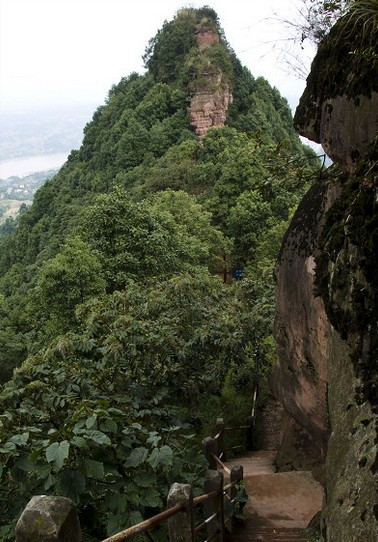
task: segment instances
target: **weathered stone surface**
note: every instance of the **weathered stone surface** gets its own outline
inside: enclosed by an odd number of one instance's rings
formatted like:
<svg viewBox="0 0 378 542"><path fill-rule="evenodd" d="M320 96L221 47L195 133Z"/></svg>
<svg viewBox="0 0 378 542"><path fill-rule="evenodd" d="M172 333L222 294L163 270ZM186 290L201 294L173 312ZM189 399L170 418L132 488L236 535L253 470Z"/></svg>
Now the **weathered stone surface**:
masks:
<svg viewBox="0 0 378 542"><path fill-rule="evenodd" d="M194 90L190 99L189 113L191 126L199 137L205 136L209 129L215 127L222 127L226 121L228 108L233 99L231 87L229 83L226 79L221 69L212 65L207 72L202 73L201 82L194 82ZM201 50L217 45L220 41L219 35L209 28L199 26L196 35L197 47Z"/></svg>
<svg viewBox="0 0 378 542"><path fill-rule="evenodd" d="M378 489L377 468L378 464L377 441L378 413L377 368L378 322L378 277L376 269L378 218L377 188L378 172L378 149L375 144L358 164L358 170L345 180L337 207L330 212L323 230L323 250L318 259L318 277L319 289L325 302L326 311L333 328L329 341L328 360L329 382L328 400L331 429L327 458L327 500L324 512L324 535L327 542L370 540L378 540L378 509L376 497Z"/></svg>
<svg viewBox="0 0 378 542"><path fill-rule="evenodd" d="M308 466L324 463L328 431L328 418L326 397L327 389L327 341L329 326L322 299L315 296L315 256L320 252L319 240L324 222L324 214L338 196L339 190L337 185L329 185L320 180L308 193L301 203L292 221L284 241L276 271L276 281L277 303L274 334L276 342L278 362L272 374L270 384L274 395L285 408L286 414L280 454L278 460L279 465Z"/></svg>
<svg viewBox="0 0 378 542"><path fill-rule="evenodd" d="M228 108L232 101L232 95L229 84L222 81L222 74L220 70L216 73L208 74L208 81L205 88L201 88L195 91L191 98L189 110L191 125L198 136L203 137L211 127L222 127L226 121Z"/></svg>
<svg viewBox="0 0 378 542"><path fill-rule="evenodd" d="M337 202L329 204L329 211L325 217L326 205L307 206L307 223L313 225L301 231L297 215L285 241L280 266L277 273L279 298L276 331L280 361L275 373L273 386L288 413L318 442L327 398L330 427L326 461L326 499L322 519L322 540L326 542L370 542L378 539L377 471L378 381L377 359L378 345L378 277L376 269L376 256L378 252L378 71L369 57L377 44L378 28L361 15L356 19L344 19L336 25L319 49L305 90L295 116L295 123L300 133L322 143L327 152L341 167L332 170L327 179L336 189ZM304 371L307 352L315 370L314 376L326 374L318 371L322 358L328 374L328 394L320 385L319 405L313 394L315 381L309 383ZM314 299L310 292L315 283L319 299ZM312 240L307 244L302 241L306 236ZM316 272L311 283L310 274Z"/></svg>
<svg viewBox="0 0 378 542"><path fill-rule="evenodd" d="M357 160L367 149L368 145L373 140L378 129L378 92L373 92L369 97L359 96L357 100L349 98L345 95L329 98L323 101L316 110L319 118L310 119L309 123L303 123L300 130L301 135L322 144L327 154L334 162L342 164L349 170L353 170Z"/></svg>
<svg viewBox="0 0 378 542"><path fill-rule="evenodd" d="M300 134L321 144L333 161L340 164L351 171L374 138L378 128L378 71L375 65L374 55L378 36L378 28L374 21L374 17L363 17L362 10L357 17L345 17L336 24L320 45L309 75L306 88L302 96L294 117L294 124Z"/></svg>
<svg viewBox="0 0 378 542"><path fill-rule="evenodd" d="M351 350L337 332L332 330L329 342L329 405L331 432L329 443L330 452L327 457L327 505L324 511L325 527L324 537L328 542L349 541L347 542L374 541L378 539L378 511L377 498L378 482L374 464L377 453L376 424L377 419L372 410L372 406L367 400L359 404L356 401L356 392L361 383L353 371L353 364L350 358Z"/></svg>
<svg viewBox="0 0 378 542"><path fill-rule="evenodd" d="M48 496L34 496L29 502L22 514L16 526L16 542L81 542L81 533L80 526L75 506L72 501L64 497Z"/></svg>
<svg viewBox="0 0 378 542"><path fill-rule="evenodd" d="M169 536L170 540L174 540L178 542L192 542L194 534L193 511L193 497L191 485L185 484L174 483L170 489L167 502L167 507L170 508L179 504L185 506L185 508L177 514L168 520Z"/></svg>
<svg viewBox="0 0 378 542"><path fill-rule="evenodd" d="M220 41L218 34L216 33L211 29L199 25L196 35L196 40L197 44L200 48L205 46L210 45L218 44Z"/></svg>

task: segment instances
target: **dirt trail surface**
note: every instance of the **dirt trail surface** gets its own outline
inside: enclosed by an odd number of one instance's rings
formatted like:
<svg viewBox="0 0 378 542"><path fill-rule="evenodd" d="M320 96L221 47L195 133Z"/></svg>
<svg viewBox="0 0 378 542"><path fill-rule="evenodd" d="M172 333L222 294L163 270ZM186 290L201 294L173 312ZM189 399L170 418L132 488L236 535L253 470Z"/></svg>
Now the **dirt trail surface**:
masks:
<svg viewBox="0 0 378 542"><path fill-rule="evenodd" d="M295 471L291 472L275 473L274 468L274 461L276 452L272 451L251 452L248 456L226 463L228 467L237 464L243 464L245 485L249 499L244 508L245 522L232 536L232 541L255 542L293 542L306 541L306 536L302 533L317 512L321 511L323 496L323 490L321 485L315 481L310 472Z"/></svg>

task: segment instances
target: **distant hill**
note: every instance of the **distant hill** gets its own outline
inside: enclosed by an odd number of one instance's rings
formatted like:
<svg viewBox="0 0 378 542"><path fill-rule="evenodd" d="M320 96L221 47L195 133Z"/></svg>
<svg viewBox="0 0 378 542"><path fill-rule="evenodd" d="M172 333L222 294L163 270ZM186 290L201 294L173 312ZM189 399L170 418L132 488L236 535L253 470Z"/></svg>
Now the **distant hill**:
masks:
<svg viewBox="0 0 378 542"><path fill-rule="evenodd" d="M74 148L79 148L82 142L84 125L89 121L94 108L93 104L77 106L62 106L58 108L42 108L36 109L22 108L4 111L0 112L1 135L0 142L0 159L5 160L22 157L63 152L68 152Z"/></svg>

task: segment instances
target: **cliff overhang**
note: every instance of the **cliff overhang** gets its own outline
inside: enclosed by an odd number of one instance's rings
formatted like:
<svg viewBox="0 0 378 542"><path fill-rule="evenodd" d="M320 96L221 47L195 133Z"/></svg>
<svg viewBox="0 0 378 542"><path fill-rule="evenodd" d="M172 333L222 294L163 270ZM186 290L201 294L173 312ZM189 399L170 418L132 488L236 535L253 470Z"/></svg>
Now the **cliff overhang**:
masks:
<svg viewBox="0 0 378 542"><path fill-rule="evenodd" d="M378 129L378 17L376 12L370 15L353 12L339 20L321 44L312 65L306 88L302 96L294 117L294 125L300 134L321 144L332 160L351 171L374 137Z"/></svg>

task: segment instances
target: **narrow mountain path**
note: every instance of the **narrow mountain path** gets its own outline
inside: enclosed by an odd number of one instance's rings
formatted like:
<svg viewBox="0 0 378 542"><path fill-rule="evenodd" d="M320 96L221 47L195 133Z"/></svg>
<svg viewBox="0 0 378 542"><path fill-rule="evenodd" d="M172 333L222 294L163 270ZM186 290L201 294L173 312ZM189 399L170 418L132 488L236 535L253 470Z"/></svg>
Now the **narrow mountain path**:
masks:
<svg viewBox="0 0 378 542"><path fill-rule="evenodd" d="M245 488L249 498L244 508L244 520L233 533L231 538L232 542L307 542L307 537L303 531L314 517L322 508L323 494L323 488L313 477L311 472L306 471L276 472L275 465L275 459L280 448L281 428L283 413L283 406L272 397L269 397L258 414L260 422L260 433L258 441L261 450L250 452L244 456L231 461L227 462L228 467L237 464L243 465Z"/></svg>
<svg viewBox="0 0 378 542"><path fill-rule="evenodd" d="M323 497L323 487L315 481L310 472L303 472L299 471L276 473L274 467L275 451L256 451L237 459L227 462L228 467L238 463L243 465L246 490L249 497L248 501L244 508L245 522L232 534L232 541L241 542L302 542L307 541L303 531L317 512L321 510Z"/></svg>

